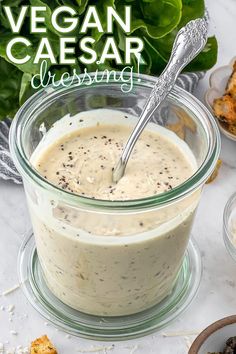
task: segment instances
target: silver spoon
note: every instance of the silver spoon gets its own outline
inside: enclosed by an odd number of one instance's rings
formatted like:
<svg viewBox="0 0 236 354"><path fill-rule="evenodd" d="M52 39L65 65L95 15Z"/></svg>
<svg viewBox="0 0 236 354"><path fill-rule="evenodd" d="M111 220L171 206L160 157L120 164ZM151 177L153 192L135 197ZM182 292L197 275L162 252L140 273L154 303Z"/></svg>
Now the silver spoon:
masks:
<svg viewBox="0 0 236 354"><path fill-rule="evenodd" d="M205 46L207 41L208 27L208 20L207 15L205 17L190 21L178 32L174 42L171 55L168 64L162 73L158 78L145 105L138 122L130 136L125 146L122 154L113 172L113 182L117 183L124 174L127 163L131 153L138 139L154 112L166 97L173 87L179 74L187 64L193 60L202 50Z"/></svg>

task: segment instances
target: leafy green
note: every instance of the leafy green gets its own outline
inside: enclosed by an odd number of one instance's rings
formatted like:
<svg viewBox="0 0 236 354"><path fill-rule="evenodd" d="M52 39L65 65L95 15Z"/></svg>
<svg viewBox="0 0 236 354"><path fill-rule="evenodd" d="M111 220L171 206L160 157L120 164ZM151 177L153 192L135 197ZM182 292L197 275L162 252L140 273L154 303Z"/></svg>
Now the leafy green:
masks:
<svg viewBox="0 0 236 354"><path fill-rule="evenodd" d="M36 50L36 46L30 46L28 47L20 43L16 43L12 49L12 54L17 58L21 58L27 56L25 55L29 55L32 57L31 58L27 63L23 64L14 64L17 68L23 72L30 73L34 74L38 72L39 66L40 65L33 64L33 56ZM10 33L5 33L4 36L1 33L2 40L1 38L0 47L0 56L5 59L5 60L10 62L6 54L6 47L7 43L15 36Z"/></svg>
<svg viewBox="0 0 236 354"><path fill-rule="evenodd" d="M198 57L193 60L186 68L187 71L198 71L198 68L201 67L201 70L208 70L209 68L214 66L216 62L216 56L210 55L208 54L211 53L217 53L218 46L217 41L215 37L209 37L206 45L202 52L198 55Z"/></svg>
<svg viewBox="0 0 236 354"><path fill-rule="evenodd" d="M40 63L34 65L33 61L36 50L42 37L47 36L57 59L59 58L59 38L64 35L58 32L51 24L51 13L59 6L69 6L76 10L79 24L75 30L67 35L76 37L76 58L82 54L79 44L80 39L84 36L91 36L97 41L92 45L99 58L101 56L106 39L111 34L105 33L99 33L97 29L92 29L86 34L80 34L79 29L89 5L96 6L103 27L106 31L106 6L113 6L123 18L125 5L131 6L131 32L125 35L120 27L114 20L113 35L118 45L121 57L124 58L125 44L125 36L133 36L142 38L144 42L144 49L142 53L139 69L137 59L133 56L131 61L135 71L139 71L143 73L157 75L162 71L168 62L174 39L179 29L192 19L203 16L205 7L204 0L1 0L0 5L0 83L0 120L8 116L12 117L21 104L36 91L31 86L31 79L33 75L39 73ZM12 32L3 6L10 6L14 17L17 18L23 5L46 6L45 19L46 33L31 34L30 29L30 13L27 14L19 35L25 37L33 44L28 47L21 44L14 45L14 55L20 58L28 54L32 57L27 63L20 65L11 63L6 54L6 46L9 41L16 36ZM205 48L189 65L185 70L192 71L207 70L215 64L217 55L217 42L215 37L210 37ZM47 61L49 70L59 79L64 72L72 73L75 68L79 74L86 68L78 60L75 65L64 66L54 65ZM118 65L111 59L102 64L96 62L86 66L87 71L110 69L108 70L121 70L124 65ZM59 17L59 25L64 26L63 13Z"/></svg>
<svg viewBox="0 0 236 354"><path fill-rule="evenodd" d="M101 23L104 24L106 23L106 10L107 6L111 6L114 7L114 0L97 0L96 2L96 6L97 12L99 16ZM99 33L97 29L92 29L91 34L91 36L97 41L95 42L99 42L100 38L102 37L104 33Z"/></svg>
<svg viewBox="0 0 236 354"><path fill-rule="evenodd" d="M31 86L31 81L32 75L28 73L24 73L22 76L20 89L19 96L19 102L20 104L24 103L25 100L31 96L29 95L33 93L33 88Z"/></svg>
<svg viewBox="0 0 236 354"><path fill-rule="evenodd" d="M78 5L78 12L80 16L85 10L89 0L76 0L76 1Z"/></svg>
<svg viewBox="0 0 236 354"><path fill-rule="evenodd" d="M45 24L47 28L47 30L52 32L59 36L60 36L60 34L53 26L51 22L51 19L52 11L49 5L47 5L46 1L38 0L30 0L30 5L33 6L44 6L46 7L46 11L43 13L45 18ZM55 6L55 1L53 1L54 4Z"/></svg>
<svg viewBox="0 0 236 354"><path fill-rule="evenodd" d="M138 29L138 28L142 28L145 33L149 36L153 38L160 38L164 36L173 30L178 24L181 18L182 2L181 0L167 0L169 1L161 0L157 0L150 2L140 2L140 6L134 6L134 9L132 11L132 24L131 33Z"/></svg>
<svg viewBox="0 0 236 354"><path fill-rule="evenodd" d="M196 18L202 17L204 14L205 9L204 0L182 0L183 5L182 12L182 17L179 26L180 27L184 26L187 22Z"/></svg>
<svg viewBox="0 0 236 354"><path fill-rule="evenodd" d="M17 69L17 68L6 61L0 57L1 78L0 83L0 119L5 118L7 113L9 116L13 116L18 108L19 104L19 94L21 86L22 72Z"/></svg>
<svg viewBox="0 0 236 354"><path fill-rule="evenodd" d="M159 52L157 47L155 47L147 37L144 37L145 45L145 51L147 55L149 63L150 70L152 70L152 74L157 74L164 69L166 65L168 60L164 57L162 56L161 52Z"/></svg>

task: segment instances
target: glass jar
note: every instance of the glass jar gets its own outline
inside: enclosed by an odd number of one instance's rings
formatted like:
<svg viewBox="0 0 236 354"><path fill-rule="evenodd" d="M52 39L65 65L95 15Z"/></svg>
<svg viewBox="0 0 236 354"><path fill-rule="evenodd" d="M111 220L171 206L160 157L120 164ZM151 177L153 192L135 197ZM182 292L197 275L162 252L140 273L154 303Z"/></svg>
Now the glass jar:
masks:
<svg viewBox="0 0 236 354"><path fill-rule="evenodd" d="M50 87L35 94L21 107L12 124L10 135L11 152L15 163L23 178L39 258L47 285L53 294L64 303L75 309L88 314L104 316L120 316L138 313L159 303L171 293L176 281L186 250L195 213L203 185L214 169L219 153L220 146L218 129L214 120L204 106L191 95L176 86L152 119L153 123L161 125L177 134L186 142L196 159L198 168L195 174L181 185L165 193L137 200L117 201L96 200L72 194L53 185L36 171L29 160L43 137L42 131L48 131L55 123L66 115L72 118L80 112L103 108L107 108L124 112L139 118L143 106L155 82L156 78L143 75L133 77L134 85L132 92L122 92L120 87L121 83L111 78L108 83L98 74L99 81L90 85L85 81L80 87L75 82L69 87Z"/></svg>

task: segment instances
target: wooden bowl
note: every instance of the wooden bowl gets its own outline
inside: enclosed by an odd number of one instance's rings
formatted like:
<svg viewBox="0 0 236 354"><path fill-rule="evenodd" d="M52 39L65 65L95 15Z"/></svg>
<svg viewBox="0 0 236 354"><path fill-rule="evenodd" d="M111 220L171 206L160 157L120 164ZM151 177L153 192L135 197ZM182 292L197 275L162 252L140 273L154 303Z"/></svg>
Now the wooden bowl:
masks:
<svg viewBox="0 0 236 354"><path fill-rule="evenodd" d="M223 352L224 348L225 348L225 344L228 338L236 336L236 315L232 315L224 318L215 322L209 326L203 331L199 335L195 340L189 350L188 354L203 354Z"/></svg>

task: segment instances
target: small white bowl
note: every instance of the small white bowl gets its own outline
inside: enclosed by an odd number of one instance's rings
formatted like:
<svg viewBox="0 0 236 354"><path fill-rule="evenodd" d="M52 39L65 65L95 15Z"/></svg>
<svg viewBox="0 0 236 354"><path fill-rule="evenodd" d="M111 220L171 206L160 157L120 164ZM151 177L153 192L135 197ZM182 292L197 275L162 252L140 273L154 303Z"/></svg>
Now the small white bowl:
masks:
<svg viewBox="0 0 236 354"><path fill-rule="evenodd" d="M222 319L212 324L208 327L202 332L200 334L195 340L189 350L188 354L201 354L214 353L223 352L227 340L231 337L236 337L236 314Z"/></svg>
<svg viewBox="0 0 236 354"><path fill-rule="evenodd" d="M236 59L236 57L235 57L230 61L229 65L227 65L220 67L213 71L211 75L210 74L209 82L210 86L205 95L205 101L208 107L213 114L214 115L213 109L213 105L214 99L218 98L224 95L227 84L228 81L232 73L233 69L233 65ZM217 123L220 130L226 137L234 141L236 141L236 135L233 134L227 131L220 123L218 119L216 118Z"/></svg>
<svg viewBox="0 0 236 354"><path fill-rule="evenodd" d="M225 245L232 258L236 261L236 193L234 193L229 199L225 207L223 217L223 234Z"/></svg>

